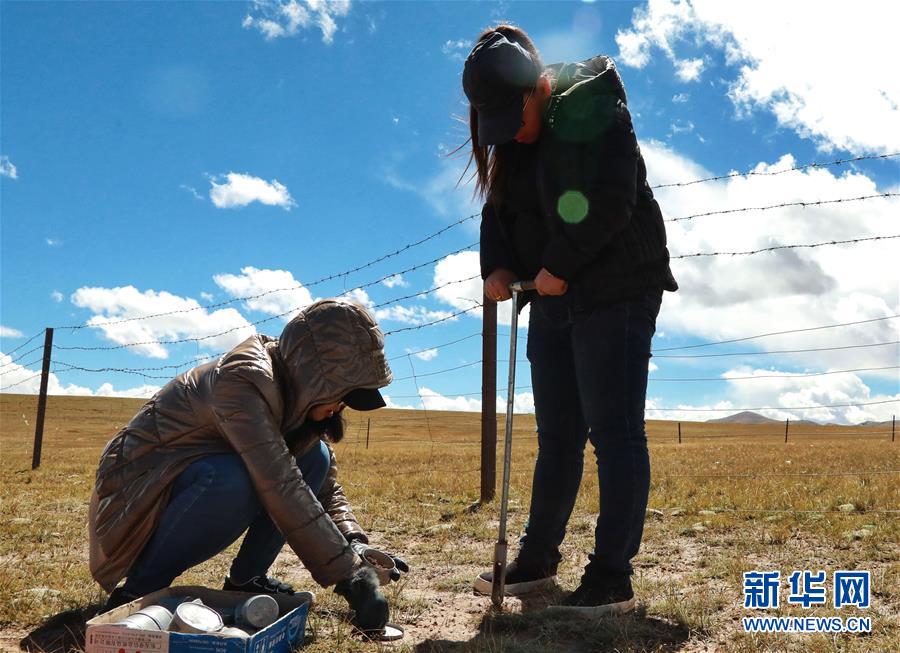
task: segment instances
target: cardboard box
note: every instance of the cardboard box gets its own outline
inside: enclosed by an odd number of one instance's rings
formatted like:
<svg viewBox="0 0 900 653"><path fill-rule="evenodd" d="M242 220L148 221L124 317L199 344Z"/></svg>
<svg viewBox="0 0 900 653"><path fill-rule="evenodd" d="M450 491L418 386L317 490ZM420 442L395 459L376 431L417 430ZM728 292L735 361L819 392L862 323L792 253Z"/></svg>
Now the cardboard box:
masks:
<svg viewBox="0 0 900 653"><path fill-rule="evenodd" d="M85 641L85 653L287 653L303 644L307 616L315 596L308 592L299 592L292 596L284 595L273 595L279 605L279 619L271 625L255 633L247 639L210 634L194 634L132 629L114 623L135 612L169 597L182 597L199 598L209 607L222 609L231 608L247 599L252 594L215 590L194 585L166 588L88 620Z"/></svg>

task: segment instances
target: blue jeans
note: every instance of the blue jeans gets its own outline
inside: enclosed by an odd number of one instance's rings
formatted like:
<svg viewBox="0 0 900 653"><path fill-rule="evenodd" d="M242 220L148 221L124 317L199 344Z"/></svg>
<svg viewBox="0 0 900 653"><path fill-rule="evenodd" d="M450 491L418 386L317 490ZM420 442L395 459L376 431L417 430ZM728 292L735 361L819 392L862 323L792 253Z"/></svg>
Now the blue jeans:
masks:
<svg viewBox="0 0 900 653"><path fill-rule="evenodd" d="M201 458L190 465L176 478L168 504L153 535L128 573L123 590L142 596L170 585L174 579L188 569L215 556L234 542L246 530L246 535L232 564L229 575L233 582L242 583L257 575L265 575L286 542L260 502L241 457L237 453L213 455ZM306 483L318 495L330 466L330 454L326 445L321 441L296 461Z"/></svg>
<svg viewBox="0 0 900 653"><path fill-rule="evenodd" d="M531 304L527 351L531 368L538 438L538 454L534 473L530 514L520 545L519 560L554 571L562 558L559 549L576 499L582 476L585 444L589 438L595 451L599 480L599 513L595 530L595 544L584 578L626 577L632 573L631 559L637 554L641 541L650 481L650 466L645 432L644 413L651 343L662 295L658 292L636 299L582 311L574 310L567 296L537 298Z"/></svg>

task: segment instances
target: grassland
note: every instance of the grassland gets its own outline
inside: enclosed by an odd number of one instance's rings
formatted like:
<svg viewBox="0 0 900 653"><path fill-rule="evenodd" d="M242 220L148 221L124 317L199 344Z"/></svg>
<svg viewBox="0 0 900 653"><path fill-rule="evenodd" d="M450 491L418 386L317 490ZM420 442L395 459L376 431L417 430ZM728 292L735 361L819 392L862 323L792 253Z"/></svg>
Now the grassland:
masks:
<svg viewBox="0 0 900 653"><path fill-rule="evenodd" d="M900 651L900 565L897 511L900 506L900 475L885 472L900 469L900 448L883 429L792 425L787 444L781 426L684 423L680 445L672 422L648 422L653 478L642 550L635 562L635 589L641 608L629 617L593 621L551 616L539 609L553 596L508 601L503 615L490 612L488 599L471 595L471 578L490 563L497 524L497 503L470 510L479 493L479 414L406 412L384 410L373 414L367 449L365 415L349 413L347 439L337 447L340 477L372 542L403 555L414 568L405 580L389 588L394 620L406 629L405 639L391 646L359 642L344 622L344 604L329 591L317 588L318 604L309 623L307 651L559 651ZM0 548L0 645L15 651L25 637L29 647L63 651L76 642L79 619L105 598L88 574L85 520L95 465L105 442L138 408L140 400L50 397L41 467L30 470L35 397L0 394L0 479L2 495ZM742 633L742 572L753 569L781 570L783 578L795 569L869 569L872 573L872 606L867 612L844 608L839 616L872 616L873 632L867 635L751 635ZM566 559L560 573L561 591L575 587L592 540L598 490L594 464L588 464L564 548ZM518 534L527 516L531 473L536 452L533 417L524 415L515 420L510 513L511 534ZM217 587L231 561L227 552L185 574L178 582ZM291 552L285 548L272 572L306 589L317 590ZM766 614L830 616L837 612L829 607L806 609L784 605Z"/></svg>

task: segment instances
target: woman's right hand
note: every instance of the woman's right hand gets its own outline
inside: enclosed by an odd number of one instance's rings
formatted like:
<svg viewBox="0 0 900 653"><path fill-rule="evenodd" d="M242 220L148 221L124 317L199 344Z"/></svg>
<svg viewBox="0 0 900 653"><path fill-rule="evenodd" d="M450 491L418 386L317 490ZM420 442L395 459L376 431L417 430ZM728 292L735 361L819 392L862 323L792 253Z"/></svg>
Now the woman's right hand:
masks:
<svg viewBox="0 0 900 653"><path fill-rule="evenodd" d="M360 567L355 570L352 575L336 584L334 591L345 598L353 612L350 623L363 632L376 632L382 630L386 624L389 616L389 606L387 600L380 590L378 577L372 568L360 562Z"/></svg>
<svg viewBox="0 0 900 653"><path fill-rule="evenodd" d="M509 288L510 284L516 281L516 275L510 270L503 268L498 268L491 273L484 282L484 295L489 299L495 302L505 301L511 298L511 294Z"/></svg>

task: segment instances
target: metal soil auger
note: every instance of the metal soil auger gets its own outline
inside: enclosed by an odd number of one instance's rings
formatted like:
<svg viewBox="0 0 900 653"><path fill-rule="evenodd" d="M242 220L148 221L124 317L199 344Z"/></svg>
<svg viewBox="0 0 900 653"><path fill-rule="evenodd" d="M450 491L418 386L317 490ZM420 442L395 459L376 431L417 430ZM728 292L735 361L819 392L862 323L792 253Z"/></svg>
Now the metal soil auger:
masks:
<svg viewBox="0 0 900 653"><path fill-rule="evenodd" d="M494 553L491 601L496 608L501 608L504 598L505 580L507 556L507 514L509 493L511 458L512 431L514 410L515 374L516 366L519 296L522 292L535 289L534 281L518 281L510 284L512 304L507 403L505 431L504 453L499 534Z"/></svg>

